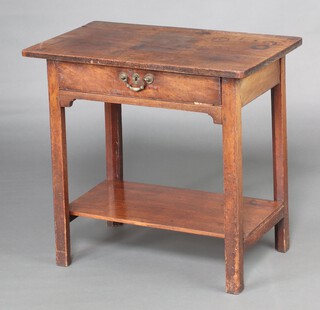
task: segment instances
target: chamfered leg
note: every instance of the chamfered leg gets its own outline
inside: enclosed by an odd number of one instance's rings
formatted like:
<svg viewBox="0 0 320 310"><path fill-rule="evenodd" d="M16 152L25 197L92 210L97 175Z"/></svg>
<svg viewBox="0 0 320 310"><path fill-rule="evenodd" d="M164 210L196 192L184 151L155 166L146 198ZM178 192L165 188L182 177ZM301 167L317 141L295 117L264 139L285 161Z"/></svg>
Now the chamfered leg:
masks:
<svg viewBox="0 0 320 310"><path fill-rule="evenodd" d="M239 92L239 81L235 79L222 79L222 117L223 139L224 187L225 204L224 209L225 245L226 279L226 289L227 293L238 294L244 289L243 272L243 254L244 250L243 231L243 223L242 208L243 204L242 181L242 151L241 102Z"/></svg>
<svg viewBox="0 0 320 310"><path fill-rule="evenodd" d="M70 242L69 213L68 183L67 160L66 130L65 119L65 108L60 106L59 97L59 90L56 64L52 61L48 61L47 64L48 73L49 95L50 118L51 140L52 164L53 188L54 212L55 229L56 249L56 263L60 266L67 266L71 263Z"/></svg>
<svg viewBox="0 0 320 310"><path fill-rule="evenodd" d="M286 117L286 96L285 73L285 57L280 60L280 83L273 88L271 92L272 96L272 127L273 149L273 164L274 186L274 200L283 202L284 206L284 217L275 227L275 246L278 251L285 252L289 249L289 228L288 205L288 186L287 151L287 140Z"/></svg>

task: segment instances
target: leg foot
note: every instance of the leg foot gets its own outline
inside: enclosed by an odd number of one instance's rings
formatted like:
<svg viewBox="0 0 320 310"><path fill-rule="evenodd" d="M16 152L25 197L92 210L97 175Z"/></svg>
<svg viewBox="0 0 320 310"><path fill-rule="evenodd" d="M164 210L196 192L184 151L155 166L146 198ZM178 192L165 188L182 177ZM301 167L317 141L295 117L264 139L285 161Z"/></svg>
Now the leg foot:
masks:
<svg viewBox="0 0 320 310"><path fill-rule="evenodd" d="M289 235L289 227L288 218L283 218L275 227L275 247L277 251L284 253L288 251L290 246Z"/></svg>
<svg viewBox="0 0 320 310"><path fill-rule="evenodd" d="M226 292L232 294L237 294L241 293L244 288L243 269L243 246L240 245L240 248L235 247L235 244L229 245L225 241L225 250L226 272Z"/></svg>
<svg viewBox="0 0 320 310"><path fill-rule="evenodd" d="M59 251L56 251L56 264L57 266L66 267L70 265L71 263L71 257L68 253Z"/></svg>

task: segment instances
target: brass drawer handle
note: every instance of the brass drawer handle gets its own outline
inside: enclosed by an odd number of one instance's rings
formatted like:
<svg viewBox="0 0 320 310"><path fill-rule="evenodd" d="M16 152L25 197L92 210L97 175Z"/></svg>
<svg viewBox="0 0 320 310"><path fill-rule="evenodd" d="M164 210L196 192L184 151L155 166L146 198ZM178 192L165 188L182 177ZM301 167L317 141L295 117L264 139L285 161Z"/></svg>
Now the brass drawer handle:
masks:
<svg viewBox="0 0 320 310"><path fill-rule="evenodd" d="M135 92L138 92L143 90L148 85L152 84L154 80L154 78L152 74L147 74L143 77L142 82L143 83L139 86L141 78L140 77L138 73L134 73L131 78L131 80L134 82L132 83L138 86L133 86L129 84L128 80L128 76L125 72L121 72L119 75L119 79L123 82L124 82L127 87L131 90Z"/></svg>

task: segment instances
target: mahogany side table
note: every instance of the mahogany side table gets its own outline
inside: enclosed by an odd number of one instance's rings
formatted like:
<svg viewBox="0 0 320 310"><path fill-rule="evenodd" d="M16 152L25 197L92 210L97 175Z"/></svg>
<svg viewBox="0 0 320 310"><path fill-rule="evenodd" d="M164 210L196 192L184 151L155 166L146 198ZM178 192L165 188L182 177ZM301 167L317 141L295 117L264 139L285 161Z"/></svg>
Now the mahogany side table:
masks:
<svg viewBox="0 0 320 310"><path fill-rule="evenodd" d="M289 249L288 199L285 74L285 55L303 43L301 38L269 35L125 24L95 21L79 28L23 50L23 56L47 59L52 156L54 208L57 265L67 266L71 263L69 223L78 216L105 220L112 224L124 223L223 238L225 243L226 292L236 294L243 290L243 249L259 240L267 231L275 227L275 248L282 253ZM223 156L224 190L222 194L123 181L121 104L127 104L208 113L213 119L214 123L222 125L223 135ZM70 107L76 99L103 101L105 106L107 179L74 201L69 203L66 141L65 108ZM242 197L242 160L241 109L257 97L271 89L274 186L274 199L270 200Z"/></svg>

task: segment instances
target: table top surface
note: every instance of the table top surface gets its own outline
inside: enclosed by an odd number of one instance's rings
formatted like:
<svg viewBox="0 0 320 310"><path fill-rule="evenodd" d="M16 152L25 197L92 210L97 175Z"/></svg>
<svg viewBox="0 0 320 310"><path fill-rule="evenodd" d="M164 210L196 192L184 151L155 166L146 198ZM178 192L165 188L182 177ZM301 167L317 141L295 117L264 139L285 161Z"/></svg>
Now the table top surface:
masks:
<svg viewBox="0 0 320 310"><path fill-rule="evenodd" d="M284 56L291 51L302 44L302 39L298 37L281 36L195 29L139 25L95 21L84 26L33 46L23 50L22 54L26 56L53 60L125 67L191 74L232 78L244 78L264 66Z"/></svg>

